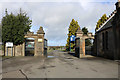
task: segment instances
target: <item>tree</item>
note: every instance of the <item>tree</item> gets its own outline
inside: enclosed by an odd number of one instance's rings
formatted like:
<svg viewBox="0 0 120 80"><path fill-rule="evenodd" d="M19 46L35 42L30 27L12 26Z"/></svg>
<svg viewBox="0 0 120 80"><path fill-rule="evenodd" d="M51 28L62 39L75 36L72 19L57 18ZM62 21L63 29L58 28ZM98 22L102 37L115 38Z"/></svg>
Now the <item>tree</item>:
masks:
<svg viewBox="0 0 120 80"><path fill-rule="evenodd" d="M89 30L85 27L83 27L82 30L84 35L87 35L88 31Z"/></svg>
<svg viewBox="0 0 120 80"><path fill-rule="evenodd" d="M85 42L85 46L90 46L92 43L90 39L86 39Z"/></svg>
<svg viewBox="0 0 120 80"><path fill-rule="evenodd" d="M85 42L85 46L90 46L92 44L90 39L86 39ZM85 27L83 27L82 30L84 35L87 35L88 31L89 32L87 28Z"/></svg>
<svg viewBox="0 0 120 80"><path fill-rule="evenodd" d="M6 8L5 15L2 19L2 41L4 44L4 46L6 42L13 42L14 45L18 45L23 43L24 41L24 36L27 32L28 30L29 32L29 28L30 30L32 20L30 20L26 13L23 13L20 8L20 13L19 13L16 15L12 14L14 13L9 14L8 15L7 10ZM5 49L5 46L4 47Z"/></svg>
<svg viewBox="0 0 120 80"><path fill-rule="evenodd" d="M98 21L96 26L95 31L99 29L100 27L108 18L105 13L104 15L103 13L103 15Z"/></svg>
<svg viewBox="0 0 120 80"><path fill-rule="evenodd" d="M72 19L71 23L70 23L68 31L69 31L67 40L66 49L67 50L69 50L70 42L70 36L73 35L75 36L76 30L77 32L78 27L81 27L77 24L79 23L73 19ZM75 43L71 43L71 49L74 49L75 45Z"/></svg>

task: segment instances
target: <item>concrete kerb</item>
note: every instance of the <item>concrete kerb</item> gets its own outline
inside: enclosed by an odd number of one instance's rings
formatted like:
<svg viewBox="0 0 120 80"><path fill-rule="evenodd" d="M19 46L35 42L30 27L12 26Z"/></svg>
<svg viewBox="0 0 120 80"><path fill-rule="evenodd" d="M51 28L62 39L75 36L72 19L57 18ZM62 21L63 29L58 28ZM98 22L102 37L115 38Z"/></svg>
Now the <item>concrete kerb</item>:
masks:
<svg viewBox="0 0 120 80"><path fill-rule="evenodd" d="M2 61L13 58L14 57L16 56L2 56Z"/></svg>
<svg viewBox="0 0 120 80"><path fill-rule="evenodd" d="M72 52L68 51L67 53L72 56L75 58L73 59L81 59L75 56L75 52Z"/></svg>
<svg viewBox="0 0 120 80"><path fill-rule="evenodd" d="M115 62L115 63L120 64L120 60L112 60L101 57L96 56L88 55L83 56L80 58L73 56L76 54L73 52L66 52L70 55L75 57L73 58L80 59L93 59L97 58L98 59L102 59Z"/></svg>
<svg viewBox="0 0 120 80"><path fill-rule="evenodd" d="M36 57L45 58L47 57L43 56L2 56L2 61L7 60L12 58L16 58L19 57L17 58L22 57L33 57L36 58L34 57L38 58Z"/></svg>

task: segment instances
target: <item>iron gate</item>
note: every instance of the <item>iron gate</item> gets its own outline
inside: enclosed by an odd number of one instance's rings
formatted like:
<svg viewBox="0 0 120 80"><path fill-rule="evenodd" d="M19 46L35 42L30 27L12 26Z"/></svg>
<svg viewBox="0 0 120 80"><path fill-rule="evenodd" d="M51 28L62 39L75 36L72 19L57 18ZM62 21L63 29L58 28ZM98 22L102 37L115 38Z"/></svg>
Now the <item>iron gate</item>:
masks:
<svg viewBox="0 0 120 80"><path fill-rule="evenodd" d="M44 39L44 56L47 57L47 39Z"/></svg>
<svg viewBox="0 0 120 80"><path fill-rule="evenodd" d="M26 38L25 41L25 56L34 56L34 38Z"/></svg>
<svg viewBox="0 0 120 80"><path fill-rule="evenodd" d="M80 38L76 38L75 41L75 56L79 58L80 56Z"/></svg>

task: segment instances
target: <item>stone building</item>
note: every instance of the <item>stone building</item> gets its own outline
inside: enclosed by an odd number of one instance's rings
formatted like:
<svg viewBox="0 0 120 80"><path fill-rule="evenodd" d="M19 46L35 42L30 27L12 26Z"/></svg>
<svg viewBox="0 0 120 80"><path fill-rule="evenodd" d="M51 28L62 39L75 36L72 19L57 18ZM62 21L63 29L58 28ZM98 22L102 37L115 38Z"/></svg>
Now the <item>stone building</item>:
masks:
<svg viewBox="0 0 120 80"><path fill-rule="evenodd" d="M120 0L118 0L117 4L116 2L116 7L117 13L116 11L115 16L112 23L113 27L111 28L113 29L114 41L115 48L114 51L115 55L114 53L114 59L119 59L120 61Z"/></svg>
<svg viewBox="0 0 120 80"><path fill-rule="evenodd" d="M47 44L46 45L47 41L44 37L45 33L42 27L41 26L37 32L37 34L35 34L32 32L27 32L27 34L23 37L25 38L25 42L23 44L16 46L12 48L5 48L5 56L43 56L46 51L44 50L46 50L45 47Z"/></svg>
<svg viewBox="0 0 120 80"><path fill-rule="evenodd" d="M94 45L94 49L93 53L95 53L92 55L95 55L111 59L120 59L120 41L119 43L120 39L120 4L119 0L116 4L116 10L113 11L107 20L107 21L104 22L101 26L96 32L95 34Z"/></svg>

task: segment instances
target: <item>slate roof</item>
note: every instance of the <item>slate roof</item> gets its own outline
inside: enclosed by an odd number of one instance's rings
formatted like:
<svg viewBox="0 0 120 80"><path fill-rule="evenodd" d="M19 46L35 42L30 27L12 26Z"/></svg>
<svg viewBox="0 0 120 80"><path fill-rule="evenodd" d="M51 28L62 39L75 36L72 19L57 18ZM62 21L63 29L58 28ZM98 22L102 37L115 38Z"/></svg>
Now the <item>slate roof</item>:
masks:
<svg viewBox="0 0 120 80"><path fill-rule="evenodd" d="M106 28L111 27L112 27L113 16L114 18L116 11L115 9L109 16L107 20L102 24L98 30L95 31L98 32Z"/></svg>

